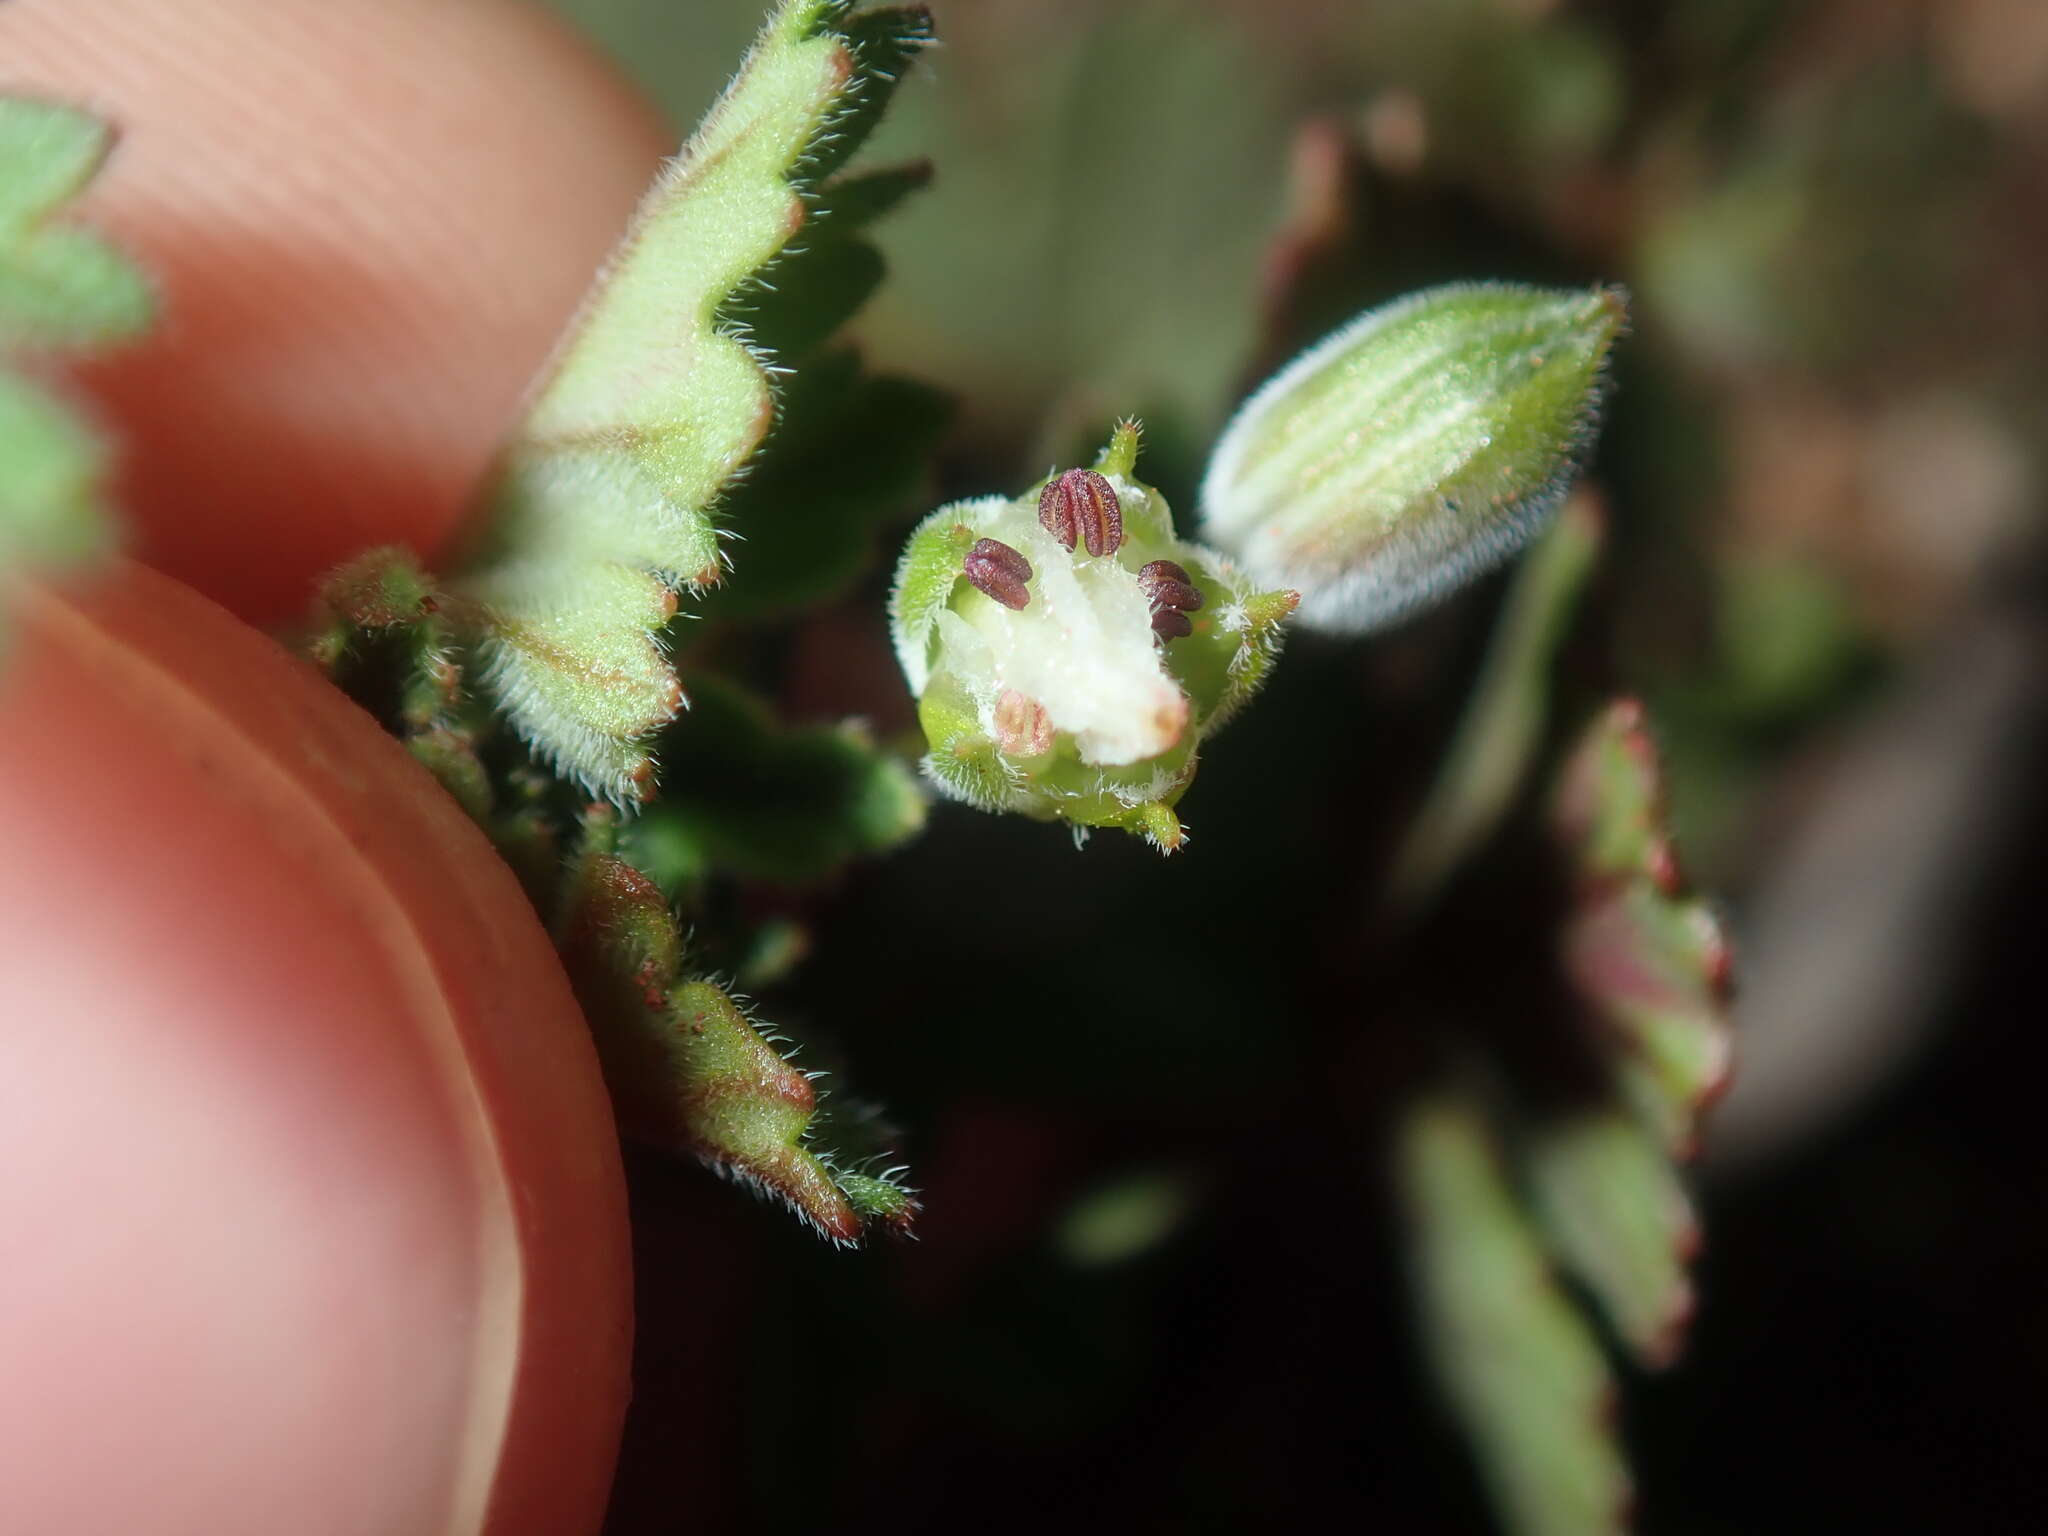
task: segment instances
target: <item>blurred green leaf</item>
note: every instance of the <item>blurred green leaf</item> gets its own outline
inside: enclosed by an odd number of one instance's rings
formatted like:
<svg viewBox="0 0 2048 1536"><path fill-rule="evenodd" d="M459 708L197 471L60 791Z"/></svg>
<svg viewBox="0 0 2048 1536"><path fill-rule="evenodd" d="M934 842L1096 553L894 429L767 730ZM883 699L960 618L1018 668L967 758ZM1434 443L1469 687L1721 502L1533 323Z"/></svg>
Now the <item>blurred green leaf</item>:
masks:
<svg viewBox="0 0 2048 1536"><path fill-rule="evenodd" d="M33 224L84 189L104 161L113 143L113 133L104 121L69 105L18 96L0 97L0 228L12 233Z"/></svg>
<svg viewBox="0 0 2048 1536"><path fill-rule="evenodd" d="M702 593L697 610L708 618L748 619L810 607L842 595L874 561L879 531L914 511L929 475L929 456L953 413L950 399L914 381L863 374L856 354L838 351L815 359L788 383L778 430L763 456L723 504L733 528L745 531L737 573L725 584Z"/></svg>
<svg viewBox="0 0 2048 1536"><path fill-rule="evenodd" d="M1652 1368L1671 1363L1681 1349L1694 1300L1686 1266L1698 1243L1698 1228L1690 1201L1665 1148L1635 1116L1619 1110L1584 1111L1539 1128L1524 1153L1539 1219L1562 1263L1588 1287L1637 1361Z"/></svg>
<svg viewBox="0 0 2048 1536"><path fill-rule="evenodd" d="M89 230L48 222L49 216L85 187L106 157L113 132L100 120L69 106L17 97L0 98L0 347L75 348L95 346L133 337L146 327L153 309L150 288L137 269L110 245Z"/></svg>
<svg viewBox="0 0 2048 1536"><path fill-rule="evenodd" d="M89 183L107 154L112 132L98 119L67 105L0 95L0 348L78 347L125 338L141 330L151 316L150 292L137 270L89 231L46 221ZM115 526L104 497L109 455L99 436L46 388L0 371L0 583L23 571L70 569L108 556L116 545Z"/></svg>
<svg viewBox="0 0 2048 1536"><path fill-rule="evenodd" d="M1571 982L1603 1029L1602 1039L1630 1099L1676 1157L1692 1156L1700 1111L1725 1087L1730 1069L1731 1039L1727 1001L1731 963L1727 942L1709 906L1684 893L1677 857L1666 829L1659 761L1638 702L1620 700L1598 715L1560 771L1552 805L1552 828L1579 878L1579 893L1563 934L1563 961Z"/></svg>
<svg viewBox="0 0 2048 1536"><path fill-rule="evenodd" d="M1517 571L1443 765L1423 807L1406 834L1389 880L1393 900L1408 909L1425 900L1498 826L1525 778L1549 715L1552 668L1605 533L1602 513L1587 492L1575 496Z"/></svg>
<svg viewBox="0 0 2048 1536"><path fill-rule="evenodd" d="M1106 1267L1134 1260L1165 1242L1182 1226L1196 1204L1196 1192L1188 1175L1164 1168L1127 1171L1083 1193L1063 1215L1053 1240L1070 1263L1082 1267Z"/></svg>
<svg viewBox="0 0 2048 1536"><path fill-rule="evenodd" d="M1867 641L1840 580L1814 563L1781 558L1751 557L1731 564L1719 573L1720 601L1717 623L1720 670L1712 682L1719 710L1752 721L1809 718L1842 692L1868 654Z"/></svg>
<svg viewBox="0 0 2048 1536"><path fill-rule="evenodd" d="M0 345L27 348L82 348L104 345L141 334L151 318L153 303L150 289L133 265L95 234L77 229L51 228L15 237L0 259Z"/></svg>
<svg viewBox="0 0 2048 1536"><path fill-rule="evenodd" d="M920 831L926 814L923 795L910 768L875 746L857 726L788 728L777 723L764 706L730 683L706 677L692 679L692 707L657 743L663 773L661 797L621 831L621 847L665 887L673 890L712 871L796 884L822 879L852 859L885 851Z"/></svg>
<svg viewBox="0 0 2048 1536"><path fill-rule="evenodd" d="M1629 700L1611 705L1581 737L1559 771L1551 805L1552 828L1578 875L1592 880L1645 878L1666 886L1676 881L1675 856L1666 827L1659 761L1640 706Z"/></svg>
<svg viewBox="0 0 2048 1536"><path fill-rule="evenodd" d="M971 427L1026 438L1049 406L1079 396L1068 417L1092 434L1101 419L1122 412L1145 416L1162 444L1174 422L1205 438L1225 412L1257 327L1251 303L1289 112L1260 56L1260 32L1210 8L1148 0L1111 6L1033 1L984 8L949 38L947 67L904 100L877 144L880 152L943 153L934 192L890 225L882 240L898 279L879 298L863 329L882 363L941 382L961 396ZM1004 475L1045 470L1038 456L1002 465Z"/></svg>
<svg viewBox="0 0 2048 1536"><path fill-rule="evenodd" d="M1727 1086L1732 1054L1726 1003L1727 947L1715 917L1702 901L1667 897L1646 880L1629 880L1588 897L1570 921L1564 940L1565 964L1573 982L1618 1044L1617 1071L1628 1094L1676 1157L1689 1158L1696 1152L1700 1112Z"/></svg>
<svg viewBox="0 0 2048 1536"><path fill-rule="evenodd" d="M1460 1418L1504 1523L1519 1536L1597 1536L1625 1531L1631 1483L1610 1425L1615 1385L1590 1331L1553 1277L1540 1240L1519 1206L1479 1109L1463 1097L1447 1094L1420 1102L1408 1112L1400 1131L1398 1169L1425 1348L1443 1390Z"/></svg>
<svg viewBox="0 0 2048 1536"><path fill-rule="evenodd" d="M0 576L27 569L59 569L83 564L110 553L115 543L112 521L103 497L106 455L100 440L75 415L46 392L17 377L0 372Z"/></svg>
<svg viewBox="0 0 2048 1536"><path fill-rule="evenodd" d="M1953 104L1941 99L1922 60L1883 54L1834 79L1818 78L1770 113L1756 113L1728 150L1697 158L1690 186L1665 189L1643 218L1634 259L1646 301L1700 358L1722 366L1799 365L1854 378L1880 360L1904 356L1938 336L1955 345L1960 323L1991 339L1958 295L1969 279L1969 241L1957 238L1995 185L1984 140Z"/></svg>

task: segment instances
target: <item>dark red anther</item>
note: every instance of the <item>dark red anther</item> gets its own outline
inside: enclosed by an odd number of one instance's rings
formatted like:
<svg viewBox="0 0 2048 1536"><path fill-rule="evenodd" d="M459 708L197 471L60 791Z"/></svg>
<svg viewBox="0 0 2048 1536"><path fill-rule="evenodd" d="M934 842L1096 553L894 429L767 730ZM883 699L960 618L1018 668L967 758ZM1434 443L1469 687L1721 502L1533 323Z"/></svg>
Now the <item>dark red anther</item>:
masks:
<svg viewBox="0 0 2048 1536"><path fill-rule="evenodd" d="M1203 607L1204 599L1184 568L1171 561L1155 560L1141 567L1137 574L1138 582L1152 609L1151 626L1155 634L1163 639L1182 638L1192 633L1192 625L1185 614Z"/></svg>
<svg viewBox="0 0 2048 1536"><path fill-rule="evenodd" d="M971 584L982 593L1012 610L1023 610L1029 603L1028 582L1033 574L1031 565L1019 551L997 540L983 538L976 541L964 557L964 569Z"/></svg>
<svg viewBox="0 0 2048 1536"><path fill-rule="evenodd" d="M1063 547L1071 551L1080 543L1092 557L1114 554L1123 542L1121 506L1115 491L1104 476L1093 470L1069 469L1046 484L1039 498L1039 522Z"/></svg>
<svg viewBox="0 0 2048 1536"><path fill-rule="evenodd" d="M1141 567L1137 574L1139 584L1153 608L1187 612L1199 610L1205 605L1202 595L1193 585L1187 571L1176 563L1164 560L1155 560Z"/></svg>

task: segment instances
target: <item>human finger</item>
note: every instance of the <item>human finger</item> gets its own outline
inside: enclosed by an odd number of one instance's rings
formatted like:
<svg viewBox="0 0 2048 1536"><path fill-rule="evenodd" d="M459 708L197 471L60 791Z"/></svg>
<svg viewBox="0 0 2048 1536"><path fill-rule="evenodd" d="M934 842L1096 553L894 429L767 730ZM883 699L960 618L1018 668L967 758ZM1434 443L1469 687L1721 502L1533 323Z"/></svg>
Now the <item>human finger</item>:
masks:
<svg viewBox="0 0 2048 1536"><path fill-rule="evenodd" d="M0 86L79 102L118 124L123 140L77 211L132 253L160 285L161 322L140 344L80 368L75 377L120 444L119 493L139 556L261 625L299 616L318 572L367 546L400 541L430 552L451 530L526 388L656 168L668 138L653 114L560 23L535 7L503 0L108 0L16 0L0 7Z"/></svg>

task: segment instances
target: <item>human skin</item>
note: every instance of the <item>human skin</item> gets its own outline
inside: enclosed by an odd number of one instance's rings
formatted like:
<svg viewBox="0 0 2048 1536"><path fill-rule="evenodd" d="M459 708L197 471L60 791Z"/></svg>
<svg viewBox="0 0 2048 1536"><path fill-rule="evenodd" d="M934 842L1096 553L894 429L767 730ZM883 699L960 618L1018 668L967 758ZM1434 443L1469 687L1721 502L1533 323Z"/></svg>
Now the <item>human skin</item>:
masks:
<svg viewBox="0 0 2048 1536"><path fill-rule="evenodd" d="M149 571L129 570L16 602L0 685L0 1161L0 1524L45 1532L259 1533L578 1532L599 1519L625 1393L626 1261L623 1195L609 1119L581 1026L539 926L479 834L372 723L258 634ZM626 91L538 11L480 0L14 0L0 7L0 86L81 102L118 123L124 139L79 210L159 281L162 319L149 339L71 374L70 390L122 452L117 492L136 555L259 625L296 617L319 570L373 542L440 545L538 365L658 160L666 136Z"/></svg>
<svg viewBox="0 0 2048 1536"><path fill-rule="evenodd" d="M624 1189L607 1097L574 1000L519 886L459 810L374 722L268 639L167 579L132 565L71 591L14 593L12 650L0 688L0 794L9 856L0 872L0 1233L0 1502L8 1529L55 1533L570 1533L593 1530L602 1512L626 1394L631 1306Z"/></svg>
<svg viewBox="0 0 2048 1536"><path fill-rule="evenodd" d="M368 546L403 541L430 555L446 539L525 392L673 139L650 111L557 20L507 0L9 0L0 4L0 86L76 101L117 124L123 141L74 211L130 252L160 286L161 322L144 341L76 370L77 380L121 447L118 494L139 556L263 628L300 619L316 575Z"/></svg>

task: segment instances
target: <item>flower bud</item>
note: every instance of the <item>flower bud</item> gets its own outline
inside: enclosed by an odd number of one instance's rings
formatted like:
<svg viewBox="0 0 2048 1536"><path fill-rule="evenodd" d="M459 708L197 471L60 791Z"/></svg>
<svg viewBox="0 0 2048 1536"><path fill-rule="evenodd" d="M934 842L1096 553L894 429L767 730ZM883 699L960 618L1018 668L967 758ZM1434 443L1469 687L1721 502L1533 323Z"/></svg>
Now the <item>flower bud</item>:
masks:
<svg viewBox="0 0 2048 1536"><path fill-rule="evenodd" d="M1220 556L1176 538L1164 500L1133 477L1138 429L1125 423L1094 467L1054 475L1014 500L997 496L943 506L915 530L900 566L891 605L895 642L931 748L924 769L943 792L982 808L1068 821L1076 827L1121 826L1171 853L1185 837L1172 808L1193 777L1197 746L1260 685L1277 651L1280 625L1294 607L1293 593L1261 593Z"/></svg>
<svg viewBox="0 0 2048 1536"><path fill-rule="evenodd" d="M1332 632L1363 633L1394 623L1504 560L1531 539L1558 505L1595 433L1606 354L1625 323L1626 297L1619 289L1545 290L1505 284L1449 285L1409 296L1362 315L1289 364L1246 402L1217 445L1202 490L1205 535L1242 562L1255 580L1300 590L1303 622Z"/></svg>

